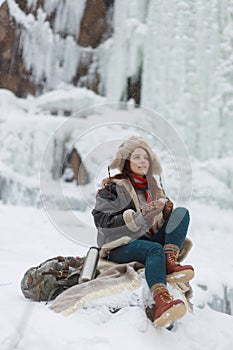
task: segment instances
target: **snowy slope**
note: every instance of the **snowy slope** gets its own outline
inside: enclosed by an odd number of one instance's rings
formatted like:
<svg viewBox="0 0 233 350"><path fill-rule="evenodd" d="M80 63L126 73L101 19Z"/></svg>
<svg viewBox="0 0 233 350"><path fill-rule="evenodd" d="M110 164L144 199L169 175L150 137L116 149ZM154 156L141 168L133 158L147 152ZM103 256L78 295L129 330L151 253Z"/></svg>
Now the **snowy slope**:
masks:
<svg viewBox="0 0 233 350"><path fill-rule="evenodd" d="M125 349L151 349L158 348L162 350L173 349L185 350L189 349L196 350L204 349L213 350L228 350L232 348L233 338L232 332L233 322L232 316L214 311L207 306L202 309L198 308L198 304L205 299L199 294L197 283L203 282L202 277L209 284L212 279L214 284L217 275L220 279L223 272L221 264L214 266L214 276L208 268L212 253L215 257L218 242L212 244L213 251L203 256L204 247L200 244L201 236L198 226L203 224L204 216L199 214L205 209L194 205L192 211L196 223L190 235L195 241L195 246L188 260L195 265L196 277L192 284L194 291L194 314L188 314L178 322L175 330L171 332L163 329L156 330L146 317L142 307L135 302L135 293L141 295L140 290L132 293L124 292L120 295L104 298L95 304L92 302L87 309L82 309L67 317L54 313L43 303L32 302L24 298L20 290L20 281L26 269L39 263L45 259L59 254L66 255L83 255L87 250L60 234L49 221L44 210L30 208L6 206L0 205L1 234L0 243L1 248L0 283L0 306L1 310L0 319L0 346L1 350L18 349L30 350L35 349L63 350L68 349L106 349L110 350ZM115 314L111 314L107 309L107 305L119 305L119 303L125 304L125 308ZM206 239L212 240L212 219L203 227ZM212 207L213 216L228 215L228 213ZM231 259L226 253L225 272L230 271ZM84 225L83 229L88 233L88 229ZM130 302L136 306L129 307Z"/></svg>

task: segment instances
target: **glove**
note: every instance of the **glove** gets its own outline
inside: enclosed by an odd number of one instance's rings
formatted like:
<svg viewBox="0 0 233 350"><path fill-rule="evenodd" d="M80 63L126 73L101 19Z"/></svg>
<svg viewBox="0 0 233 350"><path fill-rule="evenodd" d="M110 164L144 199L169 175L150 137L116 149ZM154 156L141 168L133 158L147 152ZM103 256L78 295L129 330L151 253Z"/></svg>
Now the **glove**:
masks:
<svg viewBox="0 0 233 350"><path fill-rule="evenodd" d="M166 220L169 218L173 210L173 201L172 203L169 199L165 204L163 210L163 219Z"/></svg>
<svg viewBox="0 0 233 350"><path fill-rule="evenodd" d="M148 220L154 217L159 214L163 209L165 204L159 201L152 201L144 206L141 210L143 218L147 221Z"/></svg>

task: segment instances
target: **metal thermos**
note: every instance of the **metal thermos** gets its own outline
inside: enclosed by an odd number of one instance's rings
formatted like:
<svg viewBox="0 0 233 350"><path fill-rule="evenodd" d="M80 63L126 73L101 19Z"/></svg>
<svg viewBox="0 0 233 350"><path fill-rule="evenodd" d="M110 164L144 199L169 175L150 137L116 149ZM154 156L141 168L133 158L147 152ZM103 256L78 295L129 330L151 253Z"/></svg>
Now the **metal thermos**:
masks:
<svg viewBox="0 0 233 350"><path fill-rule="evenodd" d="M90 248L86 256L84 263L79 279L79 283L87 282L91 280L95 277L96 273L97 266L99 258L99 248L95 247L90 247Z"/></svg>

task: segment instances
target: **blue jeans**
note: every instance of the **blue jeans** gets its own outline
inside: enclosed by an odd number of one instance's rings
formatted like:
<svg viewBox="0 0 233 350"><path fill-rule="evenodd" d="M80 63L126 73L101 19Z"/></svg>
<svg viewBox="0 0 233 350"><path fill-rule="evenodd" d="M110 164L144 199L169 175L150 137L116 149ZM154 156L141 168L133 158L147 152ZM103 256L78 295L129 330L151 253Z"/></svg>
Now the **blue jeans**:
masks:
<svg viewBox="0 0 233 350"><path fill-rule="evenodd" d="M149 240L143 239L138 239L133 241L126 245L116 248L109 253L109 260L119 263L126 263L134 261L137 261L145 265L145 276L149 287L157 283L161 283L166 284L166 262L163 248L164 244L174 244L181 248L186 237L190 218L188 210L180 207L175 209L159 231Z"/></svg>

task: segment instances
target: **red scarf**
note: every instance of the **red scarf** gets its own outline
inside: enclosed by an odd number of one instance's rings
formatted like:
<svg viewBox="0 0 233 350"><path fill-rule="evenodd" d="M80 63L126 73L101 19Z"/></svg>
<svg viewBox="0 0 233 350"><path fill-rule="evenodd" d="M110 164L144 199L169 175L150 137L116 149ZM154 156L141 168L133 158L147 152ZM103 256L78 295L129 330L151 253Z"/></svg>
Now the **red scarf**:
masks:
<svg viewBox="0 0 233 350"><path fill-rule="evenodd" d="M132 175L133 182L135 186L137 189L145 192L145 195L147 203L151 202L152 200L151 194L149 193L148 188L148 182L146 177L142 177L134 174L130 174Z"/></svg>

